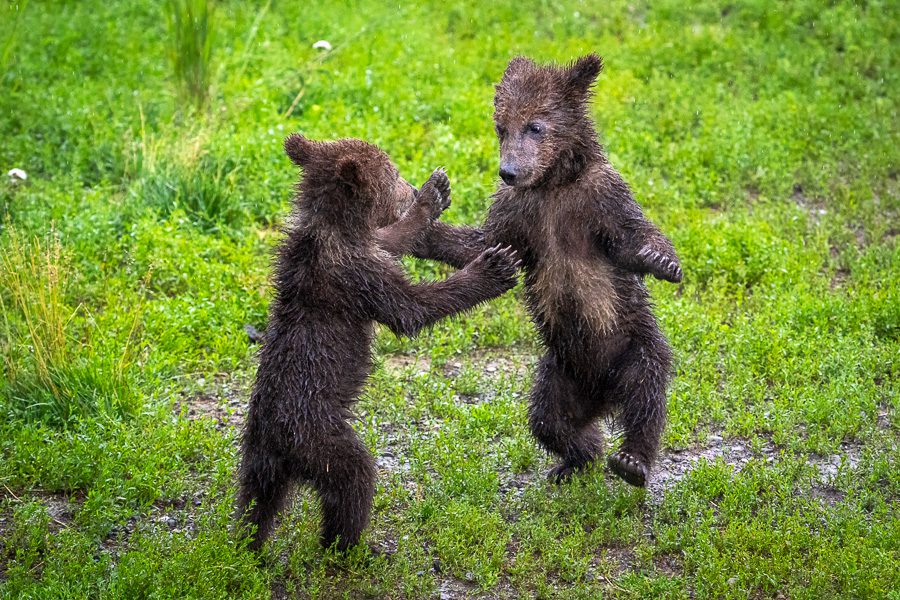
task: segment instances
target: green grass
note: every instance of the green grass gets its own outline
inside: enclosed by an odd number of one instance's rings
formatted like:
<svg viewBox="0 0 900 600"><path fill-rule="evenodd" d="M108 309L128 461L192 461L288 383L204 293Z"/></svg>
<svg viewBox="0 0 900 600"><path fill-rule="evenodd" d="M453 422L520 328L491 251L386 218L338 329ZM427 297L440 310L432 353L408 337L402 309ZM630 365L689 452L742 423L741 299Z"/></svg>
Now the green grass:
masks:
<svg viewBox="0 0 900 600"><path fill-rule="evenodd" d="M891 2L614 2L508 2L409 5L216 2L205 40L171 35L171 3L85 2L6 3L0 9L0 364L0 598L453 597L900 598L900 189L898 185L900 10ZM650 281L658 316L678 356L658 485L646 493L629 488L597 468L558 488L542 478L550 463L527 432L526 403L538 344L517 290L467 316L445 321L412 342L379 333L377 367L358 410L357 429L380 462L373 522L364 539L383 555L359 547L346 558L323 552L317 544L318 507L305 489L258 558L230 530L239 429L256 363L241 326L266 322L270 258L297 174L280 150L282 137L295 130L315 138L361 137L385 147L411 181L421 183L435 166L445 165L453 181L452 222L479 223L495 184L498 152L490 119L493 87L511 55L564 62L592 50L607 62L592 107L605 146L649 215L676 242L686 275L682 286ZM408 260L416 278L444 276L443 266ZM4 173L15 166L28 172L27 182L10 182ZM311 48L321 38L333 44L330 52ZM190 62L174 69L173 52ZM189 106L205 95L203 111Z"/></svg>
<svg viewBox="0 0 900 600"><path fill-rule="evenodd" d="M208 99L215 27L213 4L208 0L167 0L166 6L169 28L170 50L170 58L183 100L187 103L192 103L197 107L202 107Z"/></svg>

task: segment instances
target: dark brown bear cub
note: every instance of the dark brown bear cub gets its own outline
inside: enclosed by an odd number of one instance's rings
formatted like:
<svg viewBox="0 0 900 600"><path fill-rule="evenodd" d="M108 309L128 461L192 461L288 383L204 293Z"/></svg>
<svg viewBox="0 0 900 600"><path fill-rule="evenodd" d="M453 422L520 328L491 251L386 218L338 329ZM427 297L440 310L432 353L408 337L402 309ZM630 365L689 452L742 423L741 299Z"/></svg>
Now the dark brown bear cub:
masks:
<svg viewBox="0 0 900 600"><path fill-rule="evenodd" d="M256 528L250 548L258 548L267 537L293 482L308 483L317 490L323 509L322 544L344 549L357 543L369 520L374 491L375 469L372 457L349 424L352 408L371 369L370 349L374 322L383 323L397 334L409 336L447 316L464 311L513 287L517 265L511 249L487 248L472 263L443 281L414 285L408 281L394 258L419 242L418 237L449 203L449 182L440 170L417 192L401 178L388 157L376 147L356 139L328 143L313 142L294 134L285 141L286 154L304 171L285 241L278 250L273 300L243 438L238 505L244 521ZM377 229L384 206L411 206L404 216L387 228Z"/></svg>
<svg viewBox="0 0 900 600"><path fill-rule="evenodd" d="M474 257L485 244L510 244L524 262L527 304L547 350L539 363L531 397L529 419L532 432L545 448L562 458L550 475L561 479L599 457L604 445L596 420L617 411L624 436L621 449L609 457L608 464L615 473L632 485L645 486L651 464L656 456L666 417L665 395L671 368L671 351L652 313L649 295L642 278L646 274L677 283L683 276L672 243L645 217L622 178L607 159L597 137L587 107L592 85L602 67L601 58L589 54L568 67L540 66L525 58L513 59L496 89L494 121L500 144L500 175L502 179L482 231L466 228L452 228L439 224L429 243L438 248L428 251L459 265Z"/></svg>

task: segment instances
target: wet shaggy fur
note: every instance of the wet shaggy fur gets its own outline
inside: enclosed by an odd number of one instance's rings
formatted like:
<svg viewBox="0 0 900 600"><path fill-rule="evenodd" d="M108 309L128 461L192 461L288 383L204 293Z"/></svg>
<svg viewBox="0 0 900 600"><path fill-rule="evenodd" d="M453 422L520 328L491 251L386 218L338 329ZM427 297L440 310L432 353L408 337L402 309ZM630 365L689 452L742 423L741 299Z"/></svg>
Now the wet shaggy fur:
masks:
<svg viewBox="0 0 900 600"><path fill-rule="evenodd" d="M609 457L610 468L631 485L644 486L658 449L666 415L665 396L672 363L671 351L655 319L643 277L646 273L671 282L680 282L683 273L671 242L645 217L622 178L605 157L587 109L593 83L603 66L600 57L589 54L567 67L541 66L521 56L511 61L496 89L494 118L500 145L500 183L483 229L441 227L429 240L440 248L430 251L459 266L475 256L481 247L499 243L512 245L524 263L527 305L547 350L539 363L531 397L529 416L531 430L542 445L562 460L550 473L557 478L565 477L599 457L604 445L596 420L616 412L624 435L621 449Z"/></svg>
<svg viewBox="0 0 900 600"><path fill-rule="evenodd" d="M369 520L375 485L375 469L372 456L349 424L352 409L372 368L370 349L374 323L383 323L398 335L411 336L440 319L468 309L513 287L517 265L511 249L487 248L469 265L440 282L414 285L407 280L395 258L420 243L441 211L449 204L449 182L440 170L418 192L402 179L388 157L376 147L354 139L321 144L293 135L285 141L286 154L304 170L286 237L278 250L275 277L276 296L272 303L242 442L238 507L243 522L256 528L250 546L257 549L268 536L294 481L309 484L318 492L322 507L321 543L343 549L356 543ZM387 215L397 206L408 207L400 217Z"/></svg>

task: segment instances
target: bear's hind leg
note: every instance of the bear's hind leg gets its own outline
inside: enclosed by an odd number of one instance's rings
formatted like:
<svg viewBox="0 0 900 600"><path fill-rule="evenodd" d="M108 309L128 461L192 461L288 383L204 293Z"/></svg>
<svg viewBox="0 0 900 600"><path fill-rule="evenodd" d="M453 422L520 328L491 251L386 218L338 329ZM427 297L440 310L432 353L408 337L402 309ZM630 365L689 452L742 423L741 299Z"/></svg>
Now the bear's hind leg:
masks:
<svg viewBox="0 0 900 600"><path fill-rule="evenodd" d="M281 458L268 453L263 449L246 445L240 471L240 481L238 499L238 515L243 522L250 525L255 525L256 529L248 546L252 550L258 550L270 535L276 516L282 507L290 487L291 479L284 466Z"/></svg>
<svg viewBox="0 0 900 600"><path fill-rule="evenodd" d="M338 551L344 551L358 542L369 521L374 497L376 472L373 457L348 424L338 433L328 436L322 445L314 449L315 456L306 463L310 467L311 483L316 489L321 501L323 520L321 540L323 546L329 547L336 543Z"/></svg>
<svg viewBox="0 0 900 600"><path fill-rule="evenodd" d="M549 353L540 360L532 392L529 413L529 424L533 434L544 448L560 457L562 461L552 468L548 474L551 479L562 481L594 460L603 450L603 437L593 418L588 400L574 380L562 371L553 355Z"/></svg>
<svg viewBox="0 0 900 600"><path fill-rule="evenodd" d="M666 420L666 388L669 378L671 358L664 341L654 349L639 347L629 351L620 364L619 377L612 394L613 400L620 408L620 422L625 434L620 450L608 456L608 465L614 473L631 485L639 487L645 487L653 461L657 455Z"/></svg>

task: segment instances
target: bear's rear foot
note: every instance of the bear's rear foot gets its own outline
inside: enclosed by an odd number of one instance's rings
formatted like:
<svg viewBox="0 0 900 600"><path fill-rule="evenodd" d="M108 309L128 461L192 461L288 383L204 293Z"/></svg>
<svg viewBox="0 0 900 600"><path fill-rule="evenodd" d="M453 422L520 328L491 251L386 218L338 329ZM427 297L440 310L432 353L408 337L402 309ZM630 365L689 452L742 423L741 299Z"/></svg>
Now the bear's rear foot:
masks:
<svg viewBox="0 0 900 600"><path fill-rule="evenodd" d="M332 551L337 554L345 554L361 543L360 535L355 537L351 536L322 535L320 538L320 545L327 551ZM370 550L374 550L370 544L369 546Z"/></svg>
<svg viewBox="0 0 900 600"><path fill-rule="evenodd" d="M552 483L561 484L569 480L575 475L586 468L591 463L572 463L562 462L553 466L547 473L547 477Z"/></svg>
<svg viewBox="0 0 900 600"><path fill-rule="evenodd" d="M645 487L649 472L649 468L647 464L630 453L622 451L619 451L612 454L608 457L608 466L614 473L630 485L637 487Z"/></svg>

